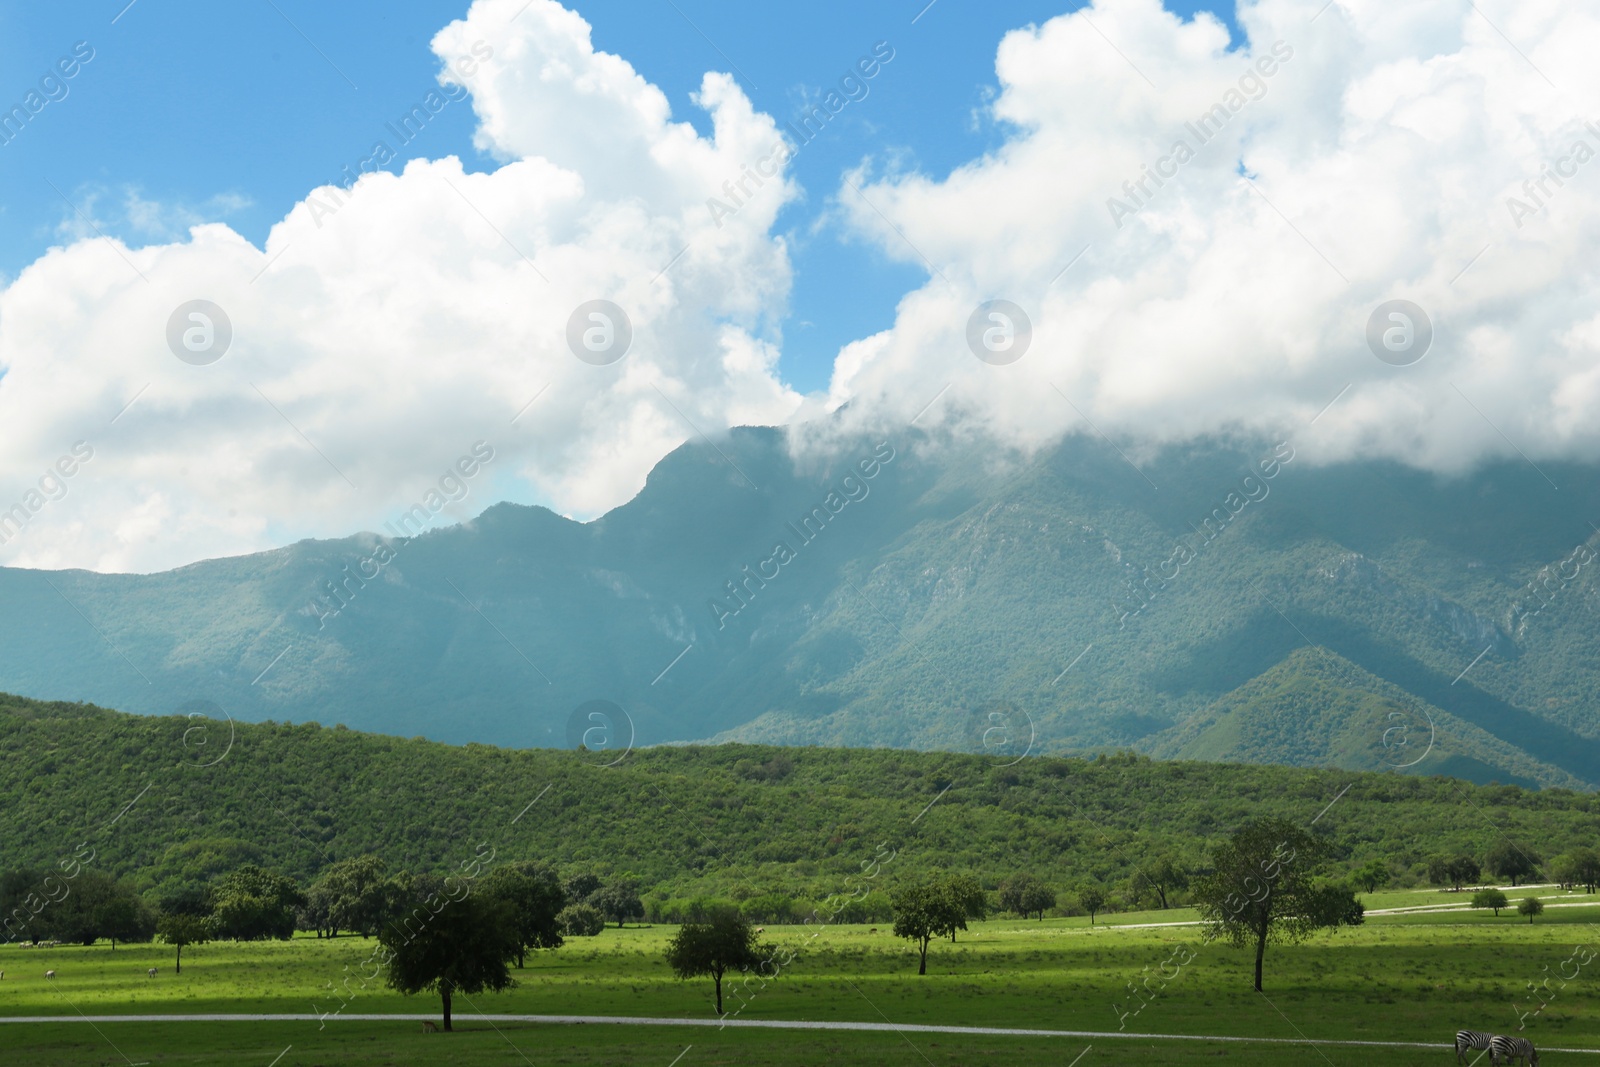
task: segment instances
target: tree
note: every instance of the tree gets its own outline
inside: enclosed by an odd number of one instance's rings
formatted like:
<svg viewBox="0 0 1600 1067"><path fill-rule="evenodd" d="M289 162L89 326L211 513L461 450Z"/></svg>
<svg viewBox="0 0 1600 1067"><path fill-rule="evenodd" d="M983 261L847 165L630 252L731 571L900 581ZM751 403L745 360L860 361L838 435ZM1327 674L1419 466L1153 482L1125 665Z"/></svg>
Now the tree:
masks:
<svg viewBox="0 0 1600 1067"><path fill-rule="evenodd" d="M952 934L957 929L966 929L966 909L945 881L929 881L905 886L891 897L894 919L894 935L918 942L920 955L918 975L925 975L928 944L934 938Z"/></svg>
<svg viewBox="0 0 1600 1067"><path fill-rule="evenodd" d="M665 960L680 979L709 976L714 980L716 1014L723 1015L722 980L727 970L743 970L758 967L773 953L757 945L755 929L735 908L720 905L707 911L698 912L682 925L669 943Z"/></svg>
<svg viewBox="0 0 1600 1067"><path fill-rule="evenodd" d="M1096 913L1104 907L1107 901L1106 894L1097 886L1090 884L1082 887L1077 894L1079 904L1089 915L1093 926Z"/></svg>
<svg viewBox="0 0 1600 1067"><path fill-rule="evenodd" d="M441 996L444 1031L452 1030L452 1003L454 994L476 995L486 990L498 992L514 984L509 966L519 950L516 920L510 905L498 897L473 892L469 884L460 899L440 899L432 893L404 920L391 921L378 935L388 963L388 985L405 995L434 990Z"/></svg>
<svg viewBox="0 0 1600 1067"><path fill-rule="evenodd" d="M1156 894L1161 910L1169 909L1169 894L1187 887L1189 883L1189 871L1169 858L1164 857L1139 866L1130 878L1130 888L1136 898L1152 893Z"/></svg>
<svg viewBox="0 0 1600 1067"><path fill-rule="evenodd" d="M307 891L305 911L315 918L322 918L329 937L336 936L340 927L370 937L399 908L400 886L396 881L386 877L386 863L377 855L363 855L331 863Z"/></svg>
<svg viewBox="0 0 1600 1067"><path fill-rule="evenodd" d="M481 891L502 900L509 905L514 917L518 946L515 965L520 969L524 966L524 955L528 949L558 949L563 943L558 917L566 903L566 897L553 871L542 865L528 861L518 861L498 867L481 880Z"/></svg>
<svg viewBox="0 0 1600 1067"><path fill-rule="evenodd" d="M110 939L113 952L117 941L148 941L154 932L155 919L149 908L137 895L131 885L120 882L104 872L84 869L75 879L62 885L66 892L39 914L34 937L47 937L88 946L102 938Z"/></svg>
<svg viewBox="0 0 1600 1067"><path fill-rule="evenodd" d="M1528 916L1531 925L1534 917L1542 913L1544 906L1542 902L1535 897L1530 896L1521 900L1516 907L1519 914Z"/></svg>
<svg viewBox="0 0 1600 1067"><path fill-rule="evenodd" d="M1382 860L1374 859L1352 873L1350 883L1364 892L1371 893L1387 884L1392 876L1386 863Z"/></svg>
<svg viewBox="0 0 1600 1067"><path fill-rule="evenodd" d="M1505 894L1500 890L1490 888L1477 891L1473 896L1471 903L1474 908L1488 908L1493 910L1495 916L1498 917L1498 910L1508 907L1508 900Z"/></svg>
<svg viewBox="0 0 1600 1067"><path fill-rule="evenodd" d="M175 973L181 974L181 956L184 947L193 944L206 944L209 939L209 924L204 917L181 913L163 913L157 923L157 932L162 941L176 948Z"/></svg>
<svg viewBox="0 0 1600 1067"><path fill-rule="evenodd" d="M603 931L606 921L600 911L591 905L581 903L566 906L556 918L562 933L567 936L596 936Z"/></svg>
<svg viewBox="0 0 1600 1067"><path fill-rule="evenodd" d="M795 918L795 903L792 897L781 893L767 893L745 899L740 906L741 914L754 923L789 923Z"/></svg>
<svg viewBox="0 0 1600 1067"><path fill-rule="evenodd" d="M620 929L627 919L643 919L644 908L634 883L624 881L605 886L592 893L584 902L594 906L609 919L616 922Z"/></svg>
<svg viewBox="0 0 1600 1067"><path fill-rule="evenodd" d="M1600 884L1600 854L1593 849L1579 846L1552 861L1551 877L1564 886L1583 885L1589 893L1594 893Z"/></svg>
<svg viewBox="0 0 1600 1067"><path fill-rule="evenodd" d="M569 877L562 887L570 903L586 903L593 894L602 887L602 882L597 876L590 872L585 872Z"/></svg>
<svg viewBox="0 0 1600 1067"><path fill-rule="evenodd" d="M979 883L972 877L965 875L955 875L949 877L942 883L945 890L950 896L953 907L960 910L965 919L980 920L986 919L988 914L988 903L987 896ZM953 944L956 940L957 927L952 925L949 933ZM958 928L966 930L965 921Z"/></svg>
<svg viewBox="0 0 1600 1067"><path fill-rule="evenodd" d="M320 878L310 886L304 894L305 902L296 911L296 929L314 931L317 938L337 936L337 928L333 926L331 915L332 909L332 891Z"/></svg>
<svg viewBox="0 0 1600 1067"><path fill-rule="evenodd" d="M247 864L213 884L208 894L214 935L239 941L292 938L297 910L305 904L305 898L292 879L265 870L253 864Z"/></svg>
<svg viewBox="0 0 1600 1067"><path fill-rule="evenodd" d="M1036 912L1041 922L1044 910L1054 907L1056 903L1055 893L1031 874L1017 874L1001 885L999 892L999 902L1002 909L1025 917Z"/></svg>
<svg viewBox="0 0 1600 1067"><path fill-rule="evenodd" d="M1246 823L1230 840L1212 849L1213 873L1196 881L1195 900L1206 927L1206 939L1226 938L1236 945L1255 947L1255 990L1261 992L1264 954L1268 940L1298 942L1316 929L1361 923L1365 910L1347 887L1314 885L1313 874L1331 851L1324 840L1281 818L1261 818Z"/></svg>
<svg viewBox="0 0 1600 1067"><path fill-rule="evenodd" d="M155 933L157 920L151 909L134 892L130 886L117 884L113 892L103 899L93 910L94 927L98 935L110 939L112 952L118 940L126 942L149 942Z"/></svg>
<svg viewBox="0 0 1600 1067"><path fill-rule="evenodd" d="M1488 869L1498 877L1509 878L1513 887L1517 885L1518 877L1525 878L1533 876L1542 860L1538 854L1514 842L1506 840L1497 844L1486 857Z"/></svg>
<svg viewBox="0 0 1600 1067"><path fill-rule="evenodd" d="M1464 854L1453 857L1437 856L1428 861L1428 876L1431 883L1437 885L1450 885L1453 891L1460 891L1464 885L1477 881L1480 875L1480 868L1476 860Z"/></svg>

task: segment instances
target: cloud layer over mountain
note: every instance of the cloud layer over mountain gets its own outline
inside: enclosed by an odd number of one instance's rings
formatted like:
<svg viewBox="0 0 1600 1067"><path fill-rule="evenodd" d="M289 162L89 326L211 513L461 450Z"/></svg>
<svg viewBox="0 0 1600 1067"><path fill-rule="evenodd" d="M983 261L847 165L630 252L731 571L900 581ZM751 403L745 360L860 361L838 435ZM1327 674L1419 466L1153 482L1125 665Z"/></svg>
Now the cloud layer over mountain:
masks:
<svg viewBox="0 0 1600 1067"><path fill-rule="evenodd" d="M895 327L844 352L831 391L853 420L971 428L1026 446L1068 432L1103 432L1127 446L1236 429L1296 436L1319 462L1375 454L1455 473L1490 455L1595 457L1600 440L1600 295L1592 256L1600 230L1600 128L1582 108L1600 90L1600 72L1583 54L1600 41L1597 13L1557 2L1478 4L1268 0L1238 9L1248 46L1229 52L1226 29L1206 16L1185 24L1151 0L1110 0L1006 37L998 51L995 116L1015 129L1001 149L942 178L862 167L837 193L842 209L889 254L928 265L931 280L902 301ZM1007 366L973 359L965 332L975 307L996 297L1014 302L1033 325L1027 353ZM1433 330L1432 347L1376 356L1366 337L1373 312L1396 298L1422 307ZM1403 349L1409 325L1382 313L1378 336Z"/></svg>

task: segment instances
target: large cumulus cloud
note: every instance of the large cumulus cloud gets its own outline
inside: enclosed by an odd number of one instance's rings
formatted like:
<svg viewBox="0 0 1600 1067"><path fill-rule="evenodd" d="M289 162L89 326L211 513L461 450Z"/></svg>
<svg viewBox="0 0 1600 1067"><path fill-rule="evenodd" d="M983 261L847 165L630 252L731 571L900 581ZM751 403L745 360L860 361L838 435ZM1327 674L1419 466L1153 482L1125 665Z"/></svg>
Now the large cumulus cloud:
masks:
<svg viewBox="0 0 1600 1067"><path fill-rule="evenodd" d="M1186 24L1151 0L1099 0L1083 10L1007 35L999 48L993 118L1012 130L1001 148L943 177L862 167L837 193L841 212L887 253L928 267L930 281L903 299L893 329L846 349L836 367L831 398L851 423L909 422L963 439L977 432L1028 448L1070 432L1104 432L1130 447L1234 430L1296 434L1321 461L1376 454L1455 473L1490 456L1600 456L1600 287L1594 266L1600 220L1600 151L1600 71L1586 55L1600 40L1600 12L1554 0L1396 4L1363 0L1265 0L1238 8L1247 43L1231 52L1225 28L1204 15ZM1388 299L1409 299L1427 311L1437 333L1425 359L1405 367L1378 360L1365 341L1368 316ZM973 307L994 297L1014 301L1033 321L1032 347L1017 363L998 367L973 358L964 335ZM1539 182L1547 164L1567 174Z"/></svg>
<svg viewBox="0 0 1600 1067"><path fill-rule="evenodd" d="M776 323L791 282L788 256L772 218L798 190L788 182L769 183L737 216L712 226L704 199L777 140L773 121L755 112L729 76L708 73L695 99L711 118L712 135L673 121L664 95L623 61L592 48L588 25L551 0L481 0L433 41L443 68L464 84L480 120L479 141L500 163L489 173L466 173L456 159L413 161L400 173L368 173L351 187L314 189L255 248L224 224L195 226L186 241L132 248L96 237L51 250L0 294L0 510L61 495L48 469L82 440L94 457L65 481L66 496L44 502L17 537L0 547L0 563L146 571L321 535L372 529L425 494L474 441L487 441L497 456L453 511L457 518L479 510L498 496L542 497L575 514L591 516L636 492L660 456L696 433L734 424L783 422L801 400L779 379ZM579 303L610 299L627 311L634 331L631 351L609 367L580 362L567 350L568 317ZM167 344L167 318L195 298L224 308L234 331L221 361L202 367L178 361ZM465 101L461 88L441 82L441 93Z"/></svg>

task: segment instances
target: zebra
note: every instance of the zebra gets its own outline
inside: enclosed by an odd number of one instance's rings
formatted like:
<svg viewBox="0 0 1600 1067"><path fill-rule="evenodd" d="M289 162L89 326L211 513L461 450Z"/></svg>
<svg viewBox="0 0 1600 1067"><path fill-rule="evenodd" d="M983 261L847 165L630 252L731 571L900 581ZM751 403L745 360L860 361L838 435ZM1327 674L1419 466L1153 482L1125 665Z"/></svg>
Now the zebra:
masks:
<svg viewBox="0 0 1600 1067"><path fill-rule="evenodd" d="M1465 1053L1470 1050L1490 1050L1495 1035L1469 1030L1459 1030L1456 1036L1455 1046L1458 1065L1467 1062Z"/></svg>
<svg viewBox="0 0 1600 1067"><path fill-rule="evenodd" d="M1532 1043L1524 1038L1496 1035L1490 1040L1490 1051L1491 1063L1497 1067L1502 1063L1524 1062L1530 1067L1538 1067L1539 1060L1537 1052Z"/></svg>

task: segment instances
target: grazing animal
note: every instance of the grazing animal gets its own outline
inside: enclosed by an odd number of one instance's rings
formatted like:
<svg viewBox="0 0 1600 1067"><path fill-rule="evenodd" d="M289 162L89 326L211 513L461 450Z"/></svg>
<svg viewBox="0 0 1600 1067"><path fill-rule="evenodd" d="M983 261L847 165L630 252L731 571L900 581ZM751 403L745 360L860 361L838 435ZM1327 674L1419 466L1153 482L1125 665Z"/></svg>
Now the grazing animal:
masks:
<svg viewBox="0 0 1600 1067"><path fill-rule="evenodd" d="M45 972L45 980L54 980L56 977L56 971L52 969Z"/></svg>
<svg viewBox="0 0 1600 1067"><path fill-rule="evenodd" d="M154 979L157 975L157 969L153 967L148 970L148 977Z"/></svg>
<svg viewBox="0 0 1600 1067"><path fill-rule="evenodd" d="M1494 1035L1470 1030L1459 1030L1456 1036L1455 1045L1458 1064L1463 1064L1467 1062L1465 1053L1470 1050L1476 1050L1481 1051L1490 1049Z"/></svg>
<svg viewBox="0 0 1600 1067"><path fill-rule="evenodd" d="M436 1024L431 1021L424 1020L422 1024L422 1033L437 1033L439 1028Z"/></svg>
<svg viewBox="0 0 1600 1067"><path fill-rule="evenodd" d="M756 933L760 934L765 932L764 927L757 927L755 931Z"/></svg>
<svg viewBox="0 0 1600 1067"><path fill-rule="evenodd" d="M1491 1039L1490 1048L1491 1063L1497 1067L1502 1063L1525 1062L1528 1067L1538 1067L1539 1061L1538 1053L1531 1042L1524 1038L1496 1035Z"/></svg>
<svg viewBox="0 0 1600 1067"><path fill-rule="evenodd" d="M869 934L874 934L878 933L878 928L869 928Z"/></svg>

